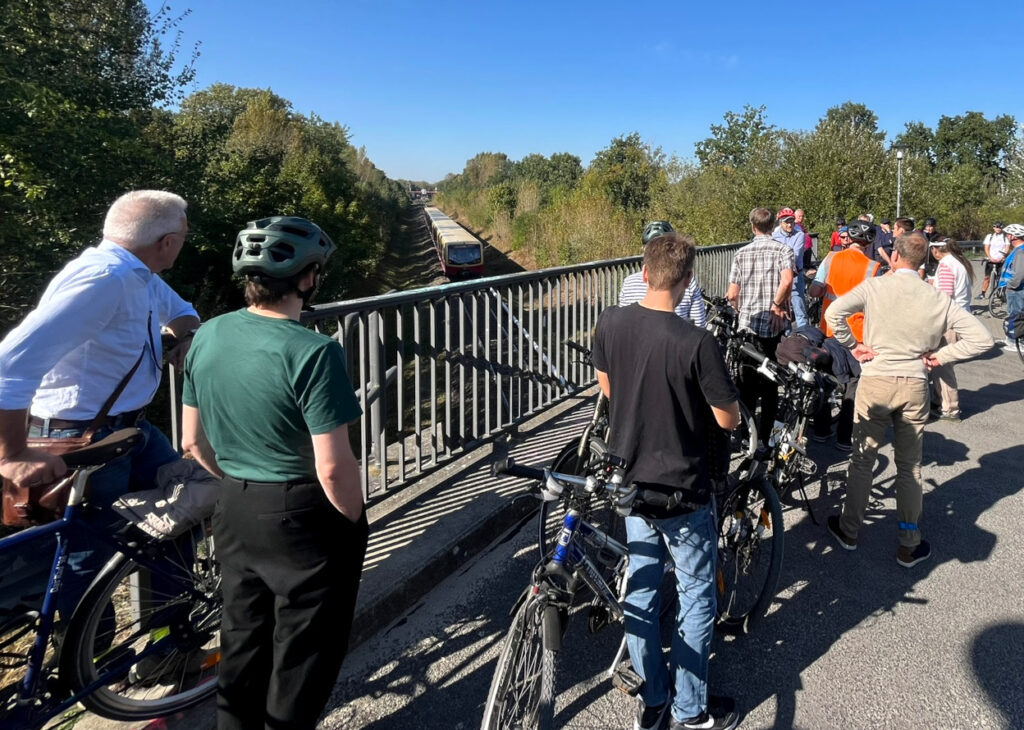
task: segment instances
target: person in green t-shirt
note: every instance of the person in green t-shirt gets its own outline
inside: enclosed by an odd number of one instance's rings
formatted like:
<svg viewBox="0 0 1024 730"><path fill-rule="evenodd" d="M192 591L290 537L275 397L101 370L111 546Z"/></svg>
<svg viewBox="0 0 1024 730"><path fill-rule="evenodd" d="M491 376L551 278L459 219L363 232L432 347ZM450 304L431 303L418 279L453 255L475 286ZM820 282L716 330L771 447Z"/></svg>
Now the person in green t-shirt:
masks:
<svg viewBox="0 0 1024 730"><path fill-rule="evenodd" d="M183 395L183 445L205 468L222 478L222 490L214 517L214 536L221 565L224 604L218 684L218 728L264 727L312 728L327 701L346 652L368 534L357 462L348 439L348 425L362 414L346 371L344 350L338 342L300 325L301 308L311 300L335 245L317 225L297 217L273 217L249 223L238 235L233 253L233 272L244 277L247 308L216 317L197 331L186 362Z"/></svg>

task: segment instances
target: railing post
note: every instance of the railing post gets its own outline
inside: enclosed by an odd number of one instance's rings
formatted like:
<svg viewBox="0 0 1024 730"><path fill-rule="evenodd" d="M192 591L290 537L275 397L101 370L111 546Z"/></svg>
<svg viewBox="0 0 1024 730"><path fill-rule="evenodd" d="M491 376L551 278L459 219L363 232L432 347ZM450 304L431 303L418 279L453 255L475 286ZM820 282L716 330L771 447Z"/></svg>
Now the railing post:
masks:
<svg viewBox="0 0 1024 730"><path fill-rule="evenodd" d="M369 402L371 426L371 452L378 464L380 472L380 485L383 490L387 483L387 464L386 441L384 437L384 415L386 411L386 382L383 329L379 310L373 310L368 316L369 332L368 340L369 370L369 387L367 392L374 394Z"/></svg>

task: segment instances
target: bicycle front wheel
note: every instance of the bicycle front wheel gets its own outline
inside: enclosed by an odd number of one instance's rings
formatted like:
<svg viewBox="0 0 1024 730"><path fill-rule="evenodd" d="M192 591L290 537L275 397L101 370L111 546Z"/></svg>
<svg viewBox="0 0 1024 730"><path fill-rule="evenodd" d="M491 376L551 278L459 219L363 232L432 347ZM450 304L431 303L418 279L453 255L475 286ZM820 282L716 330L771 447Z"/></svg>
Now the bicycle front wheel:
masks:
<svg viewBox="0 0 1024 730"><path fill-rule="evenodd" d="M998 319L1003 319L1006 315L1006 295L1005 288L996 288L990 297L988 303L988 310L991 317Z"/></svg>
<svg viewBox="0 0 1024 730"><path fill-rule="evenodd" d="M784 527L781 504L775 490L765 479L760 479L750 482L743 482L727 495L719 507L718 555L716 581L717 585L717 603L716 610L719 626L727 632L746 633L754 623L766 614L776 591L782 564Z"/></svg>
<svg viewBox="0 0 1024 730"><path fill-rule="evenodd" d="M106 718L118 720L141 720L168 715L191 707L214 695L217 685L216 678L220 657L219 631L221 611L220 572L213 555L213 541L207 521L191 533L158 545L166 573L150 573L123 554L116 556L86 592L72 616L61 653L60 672L77 693L100 679L106 683L80 700L86 708Z"/></svg>
<svg viewBox="0 0 1024 730"><path fill-rule="evenodd" d="M517 611L503 645L491 684L481 726L482 730L549 730L553 727L555 688L555 652L544 648L544 603L533 596L529 596Z"/></svg>

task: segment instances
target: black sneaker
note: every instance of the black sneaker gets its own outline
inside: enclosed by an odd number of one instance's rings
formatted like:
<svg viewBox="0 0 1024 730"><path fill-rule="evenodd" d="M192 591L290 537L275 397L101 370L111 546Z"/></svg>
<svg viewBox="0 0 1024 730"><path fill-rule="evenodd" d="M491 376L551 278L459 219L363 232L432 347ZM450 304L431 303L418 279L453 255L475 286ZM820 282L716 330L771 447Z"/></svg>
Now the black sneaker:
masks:
<svg viewBox="0 0 1024 730"><path fill-rule="evenodd" d="M673 718L668 730L733 730L739 725L739 714L733 709L719 709L709 702L709 709L697 717L682 721Z"/></svg>
<svg viewBox="0 0 1024 730"><path fill-rule="evenodd" d="M857 542L856 538L850 538L843 532L840 526L840 516L833 515L827 518L827 528L830 534L832 535L842 548L849 551L853 551L857 549Z"/></svg>
<svg viewBox="0 0 1024 730"><path fill-rule="evenodd" d="M913 549L902 546L898 548L897 557L897 561L902 567L910 568L931 557L931 551L930 544L925 540L923 540Z"/></svg>
<svg viewBox="0 0 1024 730"><path fill-rule="evenodd" d="M633 730L660 730L663 725L664 719L671 703L667 701L661 705L652 707L648 707L644 704L643 700L638 698L638 707L634 721Z"/></svg>

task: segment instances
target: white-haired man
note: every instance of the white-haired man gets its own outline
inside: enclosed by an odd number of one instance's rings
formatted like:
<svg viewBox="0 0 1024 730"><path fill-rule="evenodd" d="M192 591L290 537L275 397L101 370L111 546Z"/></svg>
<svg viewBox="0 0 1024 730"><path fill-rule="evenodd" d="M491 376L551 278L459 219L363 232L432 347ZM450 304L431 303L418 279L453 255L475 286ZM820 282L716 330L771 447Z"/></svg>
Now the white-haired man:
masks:
<svg viewBox="0 0 1024 730"><path fill-rule="evenodd" d="M38 306L0 342L0 473L22 487L51 483L67 471L62 458L26 447L26 436L61 438L79 437L89 428L123 381L123 388L95 429L93 439L103 438L115 429L136 425L144 435L127 459L119 459L90 478L90 500L107 505L129 489L151 487L158 467L179 458L165 436L145 420L143 411L157 390L162 376L161 327L167 327L185 343L168 355L172 361L181 363L188 345L188 335L199 326L198 314L157 275L173 265L188 235L187 202L179 196L165 191L138 190L123 195L110 206L104 223L102 243L86 249L53 278L43 294ZM110 554L109 547L99 545L70 554L68 565L72 574L61 593L70 603L58 606L63 616Z"/></svg>

